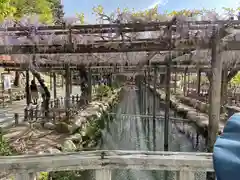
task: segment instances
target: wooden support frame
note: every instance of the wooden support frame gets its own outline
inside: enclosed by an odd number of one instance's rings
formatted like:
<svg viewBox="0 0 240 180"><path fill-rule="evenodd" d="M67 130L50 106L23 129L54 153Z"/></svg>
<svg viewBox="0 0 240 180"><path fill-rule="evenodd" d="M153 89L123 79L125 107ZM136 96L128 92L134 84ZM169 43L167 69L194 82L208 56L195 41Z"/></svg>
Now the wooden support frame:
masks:
<svg viewBox="0 0 240 180"><path fill-rule="evenodd" d="M111 24L105 24L83 25L72 25L71 28L72 29L74 33L83 34L94 34L103 33L116 32L118 28L119 29L126 33L127 32L133 32L152 31L150 30L155 31L159 30L165 26L168 26L170 22L172 25L172 29L173 29L177 28L174 25L174 21L167 21L163 22L155 22L139 23L135 23L117 24L119 23ZM219 24L223 25L226 24L224 25L230 24L228 20L222 20L218 21L214 21L214 23L210 21L186 21L185 23L188 27L188 28L192 30L201 29L206 29L207 24L208 25L215 26ZM53 26L40 26L36 28L37 32L42 31L61 35L62 34L68 34L68 30L65 25L59 26L61 25L57 25ZM29 27L25 26L20 26L22 27L9 27L5 29L4 28L4 32L12 32L19 33L19 35L27 35L23 33L29 31ZM236 28L237 28L240 23L240 21L238 20L233 20L232 22L231 20L231 25Z"/></svg>
<svg viewBox="0 0 240 180"><path fill-rule="evenodd" d="M29 106L31 102L30 86L30 77L29 70L26 70L26 83L25 87L26 95L26 102L27 106Z"/></svg>
<svg viewBox="0 0 240 180"><path fill-rule="evenodd" d="M69 91L71 91L70 86L70 80L71 76L69 75L71 75L69 65L66 65L65 76L65 84L66 88L65 89L65 98L66 96L65 100L66 116L68 119L70 115L69 113L70 103L70 96L71 92Z"/></svg>
<svg viewBox="0 0 240 180"><path fill-rule="evenodd" d="M187 76L188 68L185 68L183 76L183 93L185 97L187 94Z"/></svg>
<svg viewBox="0 0 240 180"><path fill-rule="evenodd" d="M92 71L90 67L88 70L88 83L87 81L88 85L88 96L87 99L88 97L88 102L91 102L92 100Z"/></svg>
<svg viewBox="0 0 240 180"><path fill-rule="evenodd" d="M67 44L61 45L36 45L38 46L30 45L9 45L6 49L6 46L2 45L0 45L0 55L3 54L58 54L65 54L70 53L74 54L93 53L105 53L122 52L126 52L157 51L167 51L171 50L178 51L191 51L195 50L195 45L187 45L184 47L175 47L169 48L165 41L160 41L134 42L135 41L127 43L115 43L113 42L105 43L81 44L76 44L73 50L72 45ZM240 50L240 42L228 42L225 47L224 50ZM203 45L198 45L203 49L209 49L209 44L201 44Z"/></svg>
<svg viewBox="0 0 240 180"><path fill-rule="evenodd" d="M73 31L73 33L75 29L79 34L90 34L107 33L111 32L106 30L113 30L111 31L115 33L117 29L122 29L122 32L134 32L149 31L152 27L153 31L160 30L161 26L164 26L170 22L167 21L165 22L160 22L142 23L138 23L114 24L103 24L83 25L72 25L71 28ZM49 31L53 33L54 31L58 31L60 35L61 32L65 34L65 31L68 35L70 29L66 29L66 26L62 26L56 25L54 26L41 26L37 27L36 31ZM24 26L20 27L9 27L3 30L6 32L25 32L30 30L28 26Z"/></svg>
<svg viewBox="0 0 240 180"><path fill-rule="evenodd" d="M170 105L171 104L170 99L170 92L171 72L172 53L170 50L169 55L165 61L169 61L168 62L166 66L165 83L165 109L164 118L165 116L164 125L164 151L168 151L169 149L169 137L168 139L169 133L169 126L170 108L171 108ZM168 34L169 40L169 44L171 48L172 46L171 40L172 36L172 28L170 25Z"/></svg>
<svg viewBox="0 0 240 180"><path fill-rule="evenodd" d="M0 54L54 54L63 54L70 53L74 54L89 53L100 53L121 52L129 52L150 51L169 51L168 47L164 41L156 43L155 41L151 41L147 42L140 42L118 43L107 43L83 44L79 44L75 45L73 49L71 44L57 45L37 45L37 47L33 45L17 45L11 46L9 45L7 49L6 46L0 45ZM175 49L180 51L185 50L181 48L179 49Z"/></svg>
<svg viewBox="0 0 240 180"><path fill-rule="evenodd" d="M57 97L57 79L56 74L57 73L53 72L53 91L54 99L58 98Z"/></svg>
<svg viewBox="0 0 240 180"><path fill-rule="evenodd" d="M212 45L211 53L212 57L211 64L212 68L210 82L210 91L209 98L210 102L209 111L209 120L207 144L208 152L212 152L213 151L213 147L217 137L219 130L220 115L221 103L221 88L222 72L222 68L223 62L221 56L220 58L221 51L219 45L219 32L215 29L212 31L214 32L212 38L211 47Z"/></svg>
<svg viewBox="0 0 240 180"><path fill-rule="evenodd" d="M194 172L196 171L207 172L205 171L213 172L212 153L166 152L155 151L151 152L147 151L121 151L117 150L115 151L89 151L85 152L52 154L32 155L27 155L3 157L0 158L0 168L6 172L10 171L16 174L17 180L34 180L36 173L43 171L45 172L71 170L96 170L96 174L97 180L111 180L111 170L115 169L152 170L162 170L179 171L180 180L194 180Z"/></svg>
<svg viewBox="0 0 240 180"><path fill-rule="evenodd" d="M112 178L111 179L112 174L111 176L111 170L107 169L98 169L100 170L96 170L96 180L111 180Z"/></svg>
<svg viewBox="0 0 240 180"><path fill-rule="evenodd" d="M200 95L201 87L201 74L202 70L199 68L197 68L197 94Z"/></svg>

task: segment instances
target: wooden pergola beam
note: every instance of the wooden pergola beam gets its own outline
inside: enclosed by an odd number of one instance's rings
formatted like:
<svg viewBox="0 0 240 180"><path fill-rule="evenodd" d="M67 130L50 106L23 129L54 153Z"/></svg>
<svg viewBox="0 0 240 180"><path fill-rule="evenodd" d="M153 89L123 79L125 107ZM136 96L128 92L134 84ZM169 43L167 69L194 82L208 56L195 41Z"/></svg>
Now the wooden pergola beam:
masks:
<svg viewBox="0 0 240 180"><path fill-rule="evenodd" d="M137 42L132 42L126 43L128 42L117 43L111 42L113 43L102 43L86 44L88 45L82 44L78 44L73 46L69 44L61 45L36 45L38 46L30 45L14 45L10 46L0 45L0 54L65 54L70 53L74 54L89 53L101 53L124 52L129 52L152 51L171 51L169 50L176 51L192 51L196 49L196 45L192 44L186 45L188 44L184 44L174 48L170 49L167 43L163 41L155 42L157 41ZM240 41L228 41L230 42L225 42L226 44L222 50L240 50ZM209 44L200 44L201 49L209 49Z"/></svg>
<svg viewBox="0 0 240 180"><path fill-rule="evenodd" d="M147 28L143 31L147 31L148 28L152 28L154 27L157 29L168 26L170 24L172 24L173 29L175 27L174 23L171 19L171 21L157 22L136 23L117 24L104 24L84 25L71 25L67 26L63 25L45 26L42 26L36 27L37 32L38 31L63 31L63 33L67 29L71 28L71 30L77 30L81 33L85 34L86 33L100 33L95 31L97 31L101 29L133 29L137 31L143 28ZM238 20L234 20L229 22L229 20L220 20L218 21L187 21L182 24L184 24L193 29L205 29L209 27L205 27L210 25L212 26L221 25L227 25L230 23L233 27L236 26L237 28L240 23L240 21ZM6 32L6 31L10 32L22 31L22 32L31 30L30 29L30 27L26 26L22 26L20 27L12 27L4 28L0 29L1 32L1 30Z"/></svg>
<svg viewBox="0 0 240 180"><path fill-rule="evenodd" d="M80 29L82 30L75 29L71 29L71 33L74 34L99 34L116 33L120 31L116 28L103 28L101 29ZM149 32L154 31L158 31L162 28L160 26L158 27L142 27L130 28L126 29L126 28L121 29L121 32L126 33L131 33L149 31ZM59 30L57 31L37 31L36 35L53 35L51 34L58 35L68 35L70 31L68 30ZM25 31L16 32L14 31L8 31L3 33L7 34L5 35L10 35L25 36L29 35L29 32Z"/></svg>
<svg viewBox="0 0 240 180"><path fill-rule="evenodd" d="M115 33L120 31L121 29L121 32L126 33L146 32L151 32L158 31L166 27L162 26L146 26L148 27L140 26L136 26L138 27L130 28L112 28L86 29L71 29L71 33L74 34L100 34ZM58 35L68 35L70 31L67 29L59 30L50 30L49 31L43 30L38 30L36 34L39 35L53 35L51 34ZM25 36L29 35L29 32L27 31L4 31L3 33L6 35L10 35ZM195 30L206 29L206 26L199 27L199 26L194 25L187 27L191 30ZM173 29L176 29L176 27L173 27Z"/></svg>
<svg viewBox="0 0 240 180"><path fill-rule="evenodd" d="M48 68L46 69L55 68L65 68L65 65L70 63L68 63L69 62L64 63L64 62L53 61L52 63L39 63L38 66L40 68ZM15 62L17 63L12 63L2 62L1 64L0 62L0 67L7 68L24 68L29 66L29 63L21 63ZM99 66L91 65L89 66L92 67L96 69L98 68L98 69L111 67L114 68L115 66L103 65ZM178 62L174 62L170 64L173 66L182 66L180 65L186 66L190 65L189 61L181 64L178 64ZM71 63L70 64L71 67L78 68L79 64L80 65L85 63L79 62L80 63L74 62L76 63ZM169 62L160 62L154 65L158 66L164 66ZM136 69L136 66L125 66L128 67L135 67ZM116 66L118 67L124 67L122 66ZM145 65L144 68L146 67ZM203 65L205 65L204 63Z"/></svg>
<svg viewBox="0 0 240 180"><path fill-rule="evenodd" d="M70 28L73 30L77 30L81 31L81 30L85 31L89 31L99 29L104 29L109 28L107 29L120 28L122 29L127 28L137 28L135 29L144 27L148 28L149 27L154 27L167 26L169 23L169 21L164 21L166 22L160 22L134 23L116 24L99 24L81 25L70 25L66 26L62 25L46 26L42 26L36 27L36 30L41 31L47 31L52 30L50 31L59 30L65 30L69 28ZM20 27L9 27L2 30L6 31L28 31L30 28L27 26L22 26Z"/></svg>
<svg viewBox="0 0 240 180"><path fill-rule="evenodd" d="M174 65L172 66L171 67L171 71L174 72L184 73L186 68L188 68L188 72L193 73L197 73L198 68L202 69L201 70L201 72L209 72L211 71L211 67L210 65L206 66L207 65L202 65L197 67L193 65L189 66L183 65L185 66ZM118 70L115 71L115 67L111 66L92 66L90 67L93 74L97 72L104 72L109 73L113 72L114 73L118 73ZM117 68L122 68L126 70L120 71L119 72L121 73L142 72L149 66L146 66L140 70L135 67L137 66L120 66ZM49 69L51 69L51 72L57 71L61 71L65 70L65 66L45 67L44 68L43 66L38 68L38 71L45 72L49 72ZM27 69L28 68L16 67L6 67L5 70L14 71L22 71ZM158 65L160 66L156 66L159 72L165 72L166 68L165 65ZM70 69L73 70L79 71L80 68L75 65L70 65ZM240 64L238 67L239 67L240 70Z"/></svg>
<svg viewBox="0 0 240 180"><path fill-rule="evenodd" d="M86 44L78 44L73 46L69 44L61 45L36 45L38 46L30 45L24 45L4 46L0 46L0 54L63 54L70 53L74 54L75 53L79 54L84 53L100 53L121 52L129 52L150 51L169 51L169 49L168 45L164 42L136 42L126 43L122 42L124 43L111 43L101 44L103 43L90 44L84 45ZM174 49L177 50L183 50L186 48L180 48L178 49Z"/></svg>

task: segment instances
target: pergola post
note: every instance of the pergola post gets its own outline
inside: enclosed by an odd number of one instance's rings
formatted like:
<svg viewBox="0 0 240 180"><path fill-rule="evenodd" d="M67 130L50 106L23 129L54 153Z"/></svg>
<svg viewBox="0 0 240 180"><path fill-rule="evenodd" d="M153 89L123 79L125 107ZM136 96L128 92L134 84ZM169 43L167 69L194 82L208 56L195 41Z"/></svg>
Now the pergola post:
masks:
<svg viewBox="0 0 240 180"><path fill-rule="evenodd" d="M96 177L96 180L111 180L112 178L111 179L112 175L111 170L105 169L97 169L95 173Z"/></svg>
<svg viewBox="0 0 240 180"><path fill-rule="evenodd" d="M165 57L166 66L166 70L165 85L165 105L164 122L164 151L168 151L169 149L168 139L169 131L169 125L170 107L170 93L171 87L170 89L171 77L171 69L172 57L172 53L170 50L169 55L166 59ZM168 30L169 42L169 46L172 47L172 27L170 26ZM167 174L167 172L165 171L163 172Z"/></svg>
<svg viewBox="0 0 240 180"><path fill-rule="evenodd" d="M186 96L187 84L187 73L188 69L186 68L185 67L183 78L183 95Z"/></svg>
<svg viewBox="0 0 240 180"><path fill-rule="evenodd" d="M31 85L29 83L30 79L29 70L26 70L26 84L25 88L26 92L26 102L27 106L29 106L31 102L31 98L30 89L29 85Z"/></svg>
<svg viewBox="0 0 240 180"><path fill-rule="evenodd" d="M177 76L178 78L177 73L177 68L175 67L174 80L174 94L178 93L177 92Z"/></svg>
<svg viewBox="0 0 240 180"><path fill-rule="evenodd" d="M156 98L157 94L156 89L157 73L157 67L154 67L153 87L154 87L153 92L153 112L152 110L153 114L153 151L157 150L156 149Z"/></svg>
<svg viewBox="0 0 240 180"><path fill-rule="evenodd" d="M147 115L145 114L147 114L146 107L147 109L147 93L148 89L147 80L147 73L145 68L144 73L144 99L143 110L144 108L143 114Z"/></svg>
<svg viewBox="0 0 240 180"><path fill-rule="evenodd" d="M57 85L56 74L54 71L53 76L53 89L54 101L57 97Z"/></svg>
<svg viewBox="0 0 240 180"><path fill-rule="evenodd" d="M88 102L91 102L92 100L92 73L90 72L92 72L90 67L89 69L88 67Z"/></svg>
<svg viewBox="0 0 240 180"><path fill-rule="evenodd" d="M72 94L72 90L73 80L73 74L71 70L69 73L69 82L70 94Z"/></svg>
<svg viewBox="0 0 240 180"><path fill-rule="evenodd" d="M168 142L169 126L169 118L170 114L169 116L170 110L170 88L171 72L171 68L170 63L172 62L168 62L166 66L166 74L165 78L166 76L165 83L165 105L164 122L164 151L168 151Z"/></svg>
<svg viewBox="0 0 240 180"><path fill-rule="evenodd" d="M221 107L221 90L222 70L222 64L223 64L221 56L220 58L221 51L220 53L219 40L219 33L214 27L213 29L213 33L211 41L211 57L212 55L211 64L211 74L210 83L209 104L209 122L208 129L207 146L207 150L208 152L212 152L219 130L220 115ZM207 179L215 179L214 174L212 173L207 173Z"/></svg>
<svg viewBox="0 0 240 180"><path fill-rule="evenodd" d="M209 116L208 137L208 142L207 146L208 152L212 152L216 139L219 129L220 116L221 100L221 89L222 69L222 63L223 65L222 59L219 54L220 54L219 41L219 37L218 32L214 31L216 30L214 29L211 46L211 54L212 58L211 63L211 72L210 89L209 99L210 101L209 112Z"/></svg>
<svg viewBox="0 0 240 180"><path fill-rule="evenodd" d="M197 73L197 95L199 96L200 95L201 87L201 70L202 69L198 68Z"/></svg>
<svg viewBox="0 0 240 180"><path fill-rule="evenodd" d="M187 96L188 96L190 88L190 77L191 73L189 71L187 74L188 79L187 77Z"/></svg>
<svg viewBox="0 0 240 180"><path fill-rule="evenodd" d="M53 88L53 73L51 72L51 68L50 71L50 90L54 89Z"/></svg>
<svg viewBox="0 0 240 180"><path fill-rule="evenodd" d="M65 77L65 87L66 85L65 92L65 105L66 113L66 117L69 118L70 114L69 115L70 101L70 68L69 64L66 64L65 73L66 74Z"/></svg>
<svg viewBox="0 0 240 180"><path fill-rule="evenodd" d="M150 65L148 65L147 72L147 78L148 84L147 82L148 86L148 91L150 88L151 82L150 71L150 67L151 69ZM150 112L150 107L148 102L146 101L147 114L151 113ZM147 98L149 94L147 90Z"/></svg>

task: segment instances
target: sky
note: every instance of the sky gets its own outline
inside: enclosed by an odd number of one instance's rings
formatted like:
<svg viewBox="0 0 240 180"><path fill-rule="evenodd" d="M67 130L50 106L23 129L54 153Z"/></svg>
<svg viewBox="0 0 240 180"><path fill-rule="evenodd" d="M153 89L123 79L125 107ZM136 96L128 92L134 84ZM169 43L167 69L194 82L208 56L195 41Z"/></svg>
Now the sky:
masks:
<svg viewBox="0 0 240 180"><path fill-rule="evenodd" d="M119 8L121 9L126 8L132 9L133 8L136 10L142 10L147 9L153 7L158 4L159 6L159 11L169 10L167 11L186 9L199 9L203 8L210 9L217 8L215 9L219 10L223 7L235 7L240 6L240 1L236 0L62 0L62 4L64 5L65 16L70 17L75 16L77 12L78 13L82 13L81 12L85 14L86 21L90 22L94 21L95 17L92 14L92 9L94 6L101 5L104 7L105 13L110 13Z"/></svg>

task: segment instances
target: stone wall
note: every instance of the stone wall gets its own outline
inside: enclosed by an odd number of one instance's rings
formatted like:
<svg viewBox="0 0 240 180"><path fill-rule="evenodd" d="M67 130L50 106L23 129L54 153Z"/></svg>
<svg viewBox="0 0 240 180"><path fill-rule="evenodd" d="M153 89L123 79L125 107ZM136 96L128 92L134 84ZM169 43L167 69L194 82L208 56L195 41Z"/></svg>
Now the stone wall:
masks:
<svg viewBox="0 0 240 180"><path fill-rule="evenodd" d="M51 128L55 128L56 131L63 133L68 133L69 135L63 142L61 146L57 148L50 148L46 150L46 153L50 153L52 154L64 152L70 152L83 151L97 149L101 138L101 131L105 126L106 121L111 120L112 116L107 113L112 109L119 103L121 88L115 90L111 95L102 99L101 101L97 100L90 103L87 108L83 110L73 119L68 122L60 122L53 126L51 124ZM79 172L73 171L63 174L67 172L51 172L50 175L58 179L66 176L76 179L75 178L79 177ZM48 176L49 173L45 172L37 173L37 179L43 179Z"/></svg>
<svg viewBox="0 0 240 180"><path fill-rule="evenodd" d="M208 122L209 120L207 112L208 110L208 106L207 104L196 100L192 100L189 98L188 97L184 98L182 96L176 95L178 96L172 95L170 97L171 104L171 108L173 109L184 118L188 119L194 122L198 128L198 129L205 137L207 134L208 126ZM157 89L156 92L160 99L164 100L165 98L165 92L161 90ZM219 127L220 128L219 131L222 131L225 122L221 121ZM150 86L150 90L153 91L153 86Z"/></svg>
<svg viewBox="0 0 240 180"><path fill-rule="evenodd" d="M199 101L199 100L184 96L180 95L176 95L176 99L177 99L182 103L189 106L194 108L199 111L203 113L208 114L209 104L205 103L206 102Z"/></svg>
<svg viewBox="0 0 240 180"><path fill-rule="evenodd" d="M75 117L69 121L60 122L56 123L55 127L54 127L57 132L62 133L68 133L70 137L67 137L62 145L58 150L61 151L78 151L89 148L93 148L97 145L98 141L101 137L101 129L103 129L107 120L111 119L108 114L108 113L114 106L118 104L119 98L120 93L121 89L117 89L108 97L103 98L102 101L94 101L89 104L87 108L83 110ZM51 125L46 125L46 127ZM56 149L54 152L58 151Z"/></svg>
<svg viewBox="0 0 240 180"><path fill-rule="evenodd" d="M225 107L228 113L228 120L233 114L238 113L240 112L240 107L232 106L227 106Z"/></svg>

